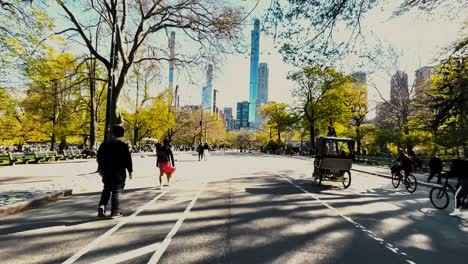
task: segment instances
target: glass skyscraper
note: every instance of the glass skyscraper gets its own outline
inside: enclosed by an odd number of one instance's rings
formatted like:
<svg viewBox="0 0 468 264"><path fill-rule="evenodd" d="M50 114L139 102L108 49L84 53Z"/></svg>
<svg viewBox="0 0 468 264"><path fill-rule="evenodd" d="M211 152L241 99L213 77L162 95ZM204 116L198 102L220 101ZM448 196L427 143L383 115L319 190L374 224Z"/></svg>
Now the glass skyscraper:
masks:
<svg viewBox="0 0 468 264"><path fill-rule="evenodd" d="M249 103L248 101L244 101L242 102L238 102L237 105L237 113L236 117L237 121L237 127L238 129L243 128L248 128L249 126Z"/></svg>
<svg viewBox="0 0 468 264"><path fill-rule="evenodd" d="M206 85L202 88L202 104L203 110L207 111L211 111L212 103L212 81L213 71L213 67L210 63L210 65L208 65L207 74L207 81Z"/></svg>
<svg viewBox="0 0 468 264"><path fill-rule="evenodd" d="M269 73L268 64L266 63L261 63L259 64L258 75L258 83L257 104L257 110L256 127L259 127L263 125L264 121L262 117L260 115L259 110L262 105L268 103L268 83Z"/></svg>
<svg viewBox="0 0 468 264"><path fill-rule="evenodd" d="M257 93L258 79L259 57L259 51L260 23L259 19L254 19L254 28L251 33L251 45L250 68L250 92L249 103L250 101L249 110L249 119L252 124L255 124L256 120Z"/></svg>

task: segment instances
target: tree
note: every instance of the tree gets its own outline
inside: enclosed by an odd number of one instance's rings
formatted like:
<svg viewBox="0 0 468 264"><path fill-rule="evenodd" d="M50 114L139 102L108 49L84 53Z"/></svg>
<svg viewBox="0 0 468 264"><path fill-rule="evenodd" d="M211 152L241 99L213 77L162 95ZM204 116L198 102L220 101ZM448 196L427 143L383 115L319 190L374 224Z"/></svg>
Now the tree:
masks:
<svg viewBox="0 0 468 264"><path fill-rule="evenodd" d="M357 49L359 43L365 40L365 36L362 30L361 23L365 14L375 8L381 7L392 1L384 0L321 0L307 1L285 0L273 0L265 17L264 25L266 32L273 35L278 40L281 52L285 60L296 65L306 65L312 62L327 63ZM448 14L461 14L468 9L467 1L437 0L404 0L401 5L394 10L394 16L398 16L416 8L425 12L431 12L446 9ZM464 36L453 46L454 51L468 45L468 37Z"/></svg>
<svg viewBox="0 0 468 264"><path fill-rule="evenodd" d="M350 81L349 78L331 68L323 68L316 66L309 65L299 71L289 75L288 78L296 82L298 86L293 89L293 94L299 101L302 115L307 121L312 151L315 145L316 126L320 123L321 125L333 123L335 121L340 119L341 112L339 108L343 107L343 100L336 100L339 96L341 92L334 92L335 89Z"/></svg>
<svg viewBox="0 0 468 264"><path fill-rule="evenodd" d="M86 133L80 129L84 116L77 116L79 104L78 105L80 95L78 87L82 82L75 70L76 66L74 55L64 53L60 54L52 51L49 54L38 59L30 60L27 71L29 77L32 81L27 92L27 97L23 100L22 104L25 110L36 125L35 129L46 135L50 138L51 149L54 149L58 138L64 144L67 135L82 135Z"/></svg>
<svg viewBox="0 0 468 264"><path fill-rule="evenodd" d="M250 149L250 147L255 141L256 140L254 132L245 130L240 130L242 131L235 132L235 139L236 143L239 148L241 152L246 151L249 149Z"/></svg>
<svg viewBox="0 0 468 264"><path fill-rule="evenodd" d="M296 121L295 117L290 113L287 110L288 105L286 103L282 103L270 102L270 103L263 105L260 110L260 113L263 117L268 119L267 124L269 126L277 131L278 143L281 143L281 133L287 131Z"/></svg>
<svg viewBox="0 0 468 264"><path fill-rule="evenodd" d="M462 146L464 150L465 156L468 156L468 93L468 65L467 54L466 52L460 56L453 56L438 67L437 74L434 78L434 83L429 104L432 110L435 114L432 120L434 128L442 128L443 138L449 139L447 142L449 146Z"/></svg>
<svg viewBox="0 0 468 264"><path fill-rule="evenodd" d="M345 104L351 111L351 118L352 124L355 128L355 137L357 145L357 149L356 153L361 156L362 144L362 140L364 136L361 132L361 127L368 113L367 90L367 86L361 83L355 82L350 83L347 90L347 94Z"/></svg>
<svg viewBox="0 0 468 264"><path fill-rule="evenodd" d="M227 51L225 43L238 40L237 35L240 24L240 10L219 2L210 0L190 0L170 2L166 1L138 1L130 3L123 1L89 0L72 5L64 1L56 1L72 25L61 32L71 37L79 36L80 42L84 44L91 54L103 64L107 70L109 76L115 74L115 85L113 89L111 102L112 110L111 121L116 120L117 116L116 106L121 92L125 85L127 77L132 66L145 61L174 61L184 65L198 65L201 59L210 57L215 52L222 52ZM177 58L173 58L167 55L166 46L162 46L159 41L169 30L176 30L185 35L185 44L193 47L187 50L195 51L191 54L182 54ZM101 27L103 31L109 34L115 29L116 64L112 66L110 58L104 54L109 54L109 42L105 43L101 42L98 46L91 42L94 27Z"/></svg>

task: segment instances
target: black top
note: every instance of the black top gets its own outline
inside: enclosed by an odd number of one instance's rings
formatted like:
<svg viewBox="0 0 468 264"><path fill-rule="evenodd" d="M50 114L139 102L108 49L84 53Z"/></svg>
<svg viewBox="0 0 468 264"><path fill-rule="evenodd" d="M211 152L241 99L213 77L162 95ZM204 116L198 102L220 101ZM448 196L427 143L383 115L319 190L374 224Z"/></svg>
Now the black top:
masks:
<svg viewBox="0 0 468 264"><path fill-rule="evenodd" d="M157 164L160 162L166 162L170 161L171 162L173 167L175 167L175 164L172 150L171 150L170 146L157 144L156 146L157 158L156 162Z"/></svg>
<svg viewBox="0 0 468 264"><path fill-rule="evenodd" d="M104 175L115 174L113 173L125 171L127 169L129 173L133 172L132 160L130 152L127 144L119 140L112 140L108 143L102 143L99 148L97 154L97 158L99 169L102 170Z"/></svg>

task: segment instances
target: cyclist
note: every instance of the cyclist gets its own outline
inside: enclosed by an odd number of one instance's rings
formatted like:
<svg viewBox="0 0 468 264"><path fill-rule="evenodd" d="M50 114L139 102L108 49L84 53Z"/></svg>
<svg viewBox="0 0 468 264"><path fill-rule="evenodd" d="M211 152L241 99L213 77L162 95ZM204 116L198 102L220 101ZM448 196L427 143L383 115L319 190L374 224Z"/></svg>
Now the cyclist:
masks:
<svg viewBox="0 0 468 264"><path fill-rule="evenodd" d="M402 149L400 149L399 152L399 156L396 161L399 162L400 162L400 169L404 171L405 175L405 177L409 175L412 171L412 160L406 155Z"/></svg>
<svg viewBox="0 0 468 264"><path fill-rule="evenodd" d="M454 211L449 215L452 216L461 216L461 209L463 202L463 197L467 196L468 190L468 177L465 176L466 172L468 168L468 163L467 161L459 160L453 160L452 163L451 173L452 175L457 177L458 181L455 194L455 206Z"/></svg>

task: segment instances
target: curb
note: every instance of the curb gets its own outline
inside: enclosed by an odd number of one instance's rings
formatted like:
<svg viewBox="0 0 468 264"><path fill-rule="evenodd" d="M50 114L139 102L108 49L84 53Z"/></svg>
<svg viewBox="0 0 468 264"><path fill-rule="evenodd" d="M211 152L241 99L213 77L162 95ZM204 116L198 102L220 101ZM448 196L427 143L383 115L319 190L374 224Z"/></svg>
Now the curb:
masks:
<svg viewBox="0 0 468 264"><path fill-rule="evenodd" d="M370 172L356 169L352 169L350 170L355 171L368 174L391 179L391 176L378 173ZM428 183L420 181L417 181L418 185L420 185L431 188L434 187L440 187L443 185L440 185L432 183Z"/></svg>
<svg viewBox="0 0 468 264"><path fill-rule="evenodd" d="M14 214L33 208L41 206L47 203L59 200L63 198L72 194L72 189L67 189L62 191L61 191L42 196L28 200L1 207L0 208L0 217L2 217Z"/></svg>

